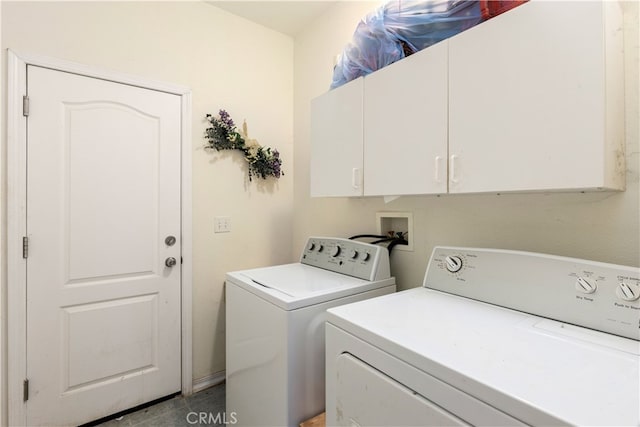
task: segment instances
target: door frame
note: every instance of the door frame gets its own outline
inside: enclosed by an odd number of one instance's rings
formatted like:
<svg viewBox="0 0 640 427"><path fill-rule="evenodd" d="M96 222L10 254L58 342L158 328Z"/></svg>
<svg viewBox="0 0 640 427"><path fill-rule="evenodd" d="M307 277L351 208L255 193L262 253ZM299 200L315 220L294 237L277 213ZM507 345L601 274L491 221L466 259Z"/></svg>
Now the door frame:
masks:
<svg viewBox="0 0 640 427"><path fill-rule="evenodd" d="M64 60L7 49L8 66L7 81L7 311L7 393L8 425L26 425L26 407L23 401L23 382L26 378L26 318L26 261L22 256L22 238L26 235L26 198L27 134L26 119L23 115L23 97L26 93L27 81L26 71L27 65L37 66L173 94L181 96L181 224L182 244L181 253L183 261L181 279L181 391L184 396L193 393L192 336L192 156L191 130L192 122L191 90L187 87L161 82Z"/></svg>

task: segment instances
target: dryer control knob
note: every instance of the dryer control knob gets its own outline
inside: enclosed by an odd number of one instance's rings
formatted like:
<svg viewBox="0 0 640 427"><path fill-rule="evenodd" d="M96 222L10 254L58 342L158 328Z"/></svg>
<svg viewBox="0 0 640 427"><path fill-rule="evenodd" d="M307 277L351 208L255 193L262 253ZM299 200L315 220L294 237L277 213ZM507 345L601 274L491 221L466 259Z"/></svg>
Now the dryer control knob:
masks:
<svg viewBox="0 0 640 427"><path fill-rule="evenodd" d="M357 250L353 249L349 252L349 257L352 259L356 259L358 257L358 253Z"/></svg>
<svg viewBox="0 0 640 427"><path fill-rule="evenodd" d="M583 293L590 294L596 291L597 287L597 283L594 279L582 277L578 276L575 286L577 290Z"/></svg>
<svg viewBox="0 0 640 427"><path fill-rule="evenodd" d="M446 268L449 272L454 273L458 272L462 269L463 265L463 263L462 259L458 256L447 256L445 260Z"/></svg>
<svg viewBox="0 0 640 427"><path fill-rule="evenodd" d="M336 245L332 250L330 254L332 257L336 257L340 254L341 250L340 246Z"/></svg>
<svg viewBox="0 0 640 427"><path fill-rule="evenodd" d="M640 284L634 284L623 282L621 282L616 289L616 295L621 299L628 301L634 301L640 297Z"/></svg>
<svg viewBox="0 0 640 427"><path fill-rule="evenodd" d="M372 255L368 252L365 252L362 257L363 261L367 261L370 260L371 256Z"/></svg>
<svg viewBox="0 0 640 427"><path fill-rule="evenodd" d="M308 250L311 251L313 251L315 248L315 244L314 242L310 242L308 246Z"/></svg>

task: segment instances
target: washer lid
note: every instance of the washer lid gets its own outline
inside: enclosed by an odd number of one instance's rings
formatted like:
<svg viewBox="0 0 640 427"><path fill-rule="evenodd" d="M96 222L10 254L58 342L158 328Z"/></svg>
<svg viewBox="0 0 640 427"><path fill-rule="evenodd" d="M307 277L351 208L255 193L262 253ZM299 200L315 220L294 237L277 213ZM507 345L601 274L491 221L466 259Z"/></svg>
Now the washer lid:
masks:
<svg viewBox="0 0 640 427"><path fill-rule="evenodd" d="M290 310L324 302L373 289L395 284L394 278L378 281L368 281L299 263L281 265L227 273L227 280L281 307L286 310Z"/></svg>
<svg viewBox="0 0 640 427"><path fill-rule="evenodd" d="M640 425L640 345L637 341L563 323L424 288L418 288L329 309L328 322L439 379L530 425Z"/></svg>

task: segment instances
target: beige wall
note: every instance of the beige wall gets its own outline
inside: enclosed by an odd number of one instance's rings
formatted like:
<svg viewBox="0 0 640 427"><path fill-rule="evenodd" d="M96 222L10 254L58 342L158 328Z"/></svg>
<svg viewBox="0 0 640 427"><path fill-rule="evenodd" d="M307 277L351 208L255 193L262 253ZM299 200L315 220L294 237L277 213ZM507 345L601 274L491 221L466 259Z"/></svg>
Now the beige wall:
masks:
<svg viewBox="0 0 640 427"><path fill-rule="evenodd" d="M194 255L193 312L193 359L195 380L225 370L223 285L225 271L290 262L293 175L293 39L237 17L203 2L2 2L2 27L3 71L6 66L6 48L63 59L190 87L193 95L193 251ZM280 150L286 175L275 182L247 181L247 168L241 156L227 152L223 154L202 150L206 113L216 113L221 108L226 108L238 123L247 118L249 134L260 143ZM213 234L213 218L218 215L231 216L232 232L227 234ZM2 133L2 158L6 159L6 132ZM3 189L2 206L7 199ZM3 278L3 293L7 283Z"/></svg>
<svg viewBox="0 0 640 427"><path fill-rule="evenodd" d="M310 99L327 91L331 80L333 58L350 39L356 24L363 15L377 6L379 2L346 2L338 4L296 38L295 49L295 174L294 197L295 217L293 235L294 253L300 250L306 236L314 234L344 236L376 231L375 212L385 210L414 212L414 252L392 252L392 269L402 289L421 285L428 258L434 245L457 245L527 250L636 266L640 265L639 192L640 155L639 141L638 77L639 55L638 30L638 2L624 2L625 31L627 190L622 193L494 195L471 195L404 197L385 205L381 198L363 198L309 199L309 105ZM390 146L390 158L399 159L411 153L395 153Z"/></svg>
<svg viewBox="0 0 640 427"><path fill-rule="evenodd" d="M626 72L627 191L623 193L502 195L405 197L385 205L380 198L309 199L309 100L329 89L334 56L344 48L361 16L379 5L378 1L341 1L294 40L270 31L200 2L46 2L38 3L1 1L3 74L6 67L5 47L55 57L190 87L193 91L194 281L194 379L198 379L224 370L224 326L223 287L225 271L294 261L308 235L346 236L375 231L375 212L384 210L409 211L414 213L415 252L393 252L391 265L402 289L420 285L431 247L438 244L499 247L552 253L631 265L640 265L639 192L640 164L638 90L639 42L637 1L625 2ZM202 149L205 113L213 113L225 107L237 121L248 119L250 136L281 151L286 175L275 183L249 183L240 157L206 152ZM1 148L2 191L0 217L5 218L6 186L6 133L3 129ZM231 215L232 233L213 234L213 216ZM0 302L4 301L6 281L3 268ZM1 252L7 253L3 237ZM2 93L7 89L3 78Z"/></svg>

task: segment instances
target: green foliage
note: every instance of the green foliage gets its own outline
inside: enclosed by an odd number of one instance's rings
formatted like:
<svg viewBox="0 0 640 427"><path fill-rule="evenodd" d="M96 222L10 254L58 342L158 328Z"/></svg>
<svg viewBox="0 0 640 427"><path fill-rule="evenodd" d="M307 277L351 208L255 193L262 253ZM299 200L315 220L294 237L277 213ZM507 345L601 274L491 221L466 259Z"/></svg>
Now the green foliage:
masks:
<svg viewBox="0 0 640 427"><path fill-rule="evenodd" d="M241 151L244 155L245 159L248 163L250 181L254 177L259 177L265 179L271 176L277 178L284 174L281 169L282 162L278 150L273 150L268 147L262 147L254 140L248 140L245 123L244 135L237 131L235 124L229 115L225 110L220 110L218 116L215 117L210 114L206 114L206 118L211 126L206 129L206 147L219 151L235 149Z"/></svg>

